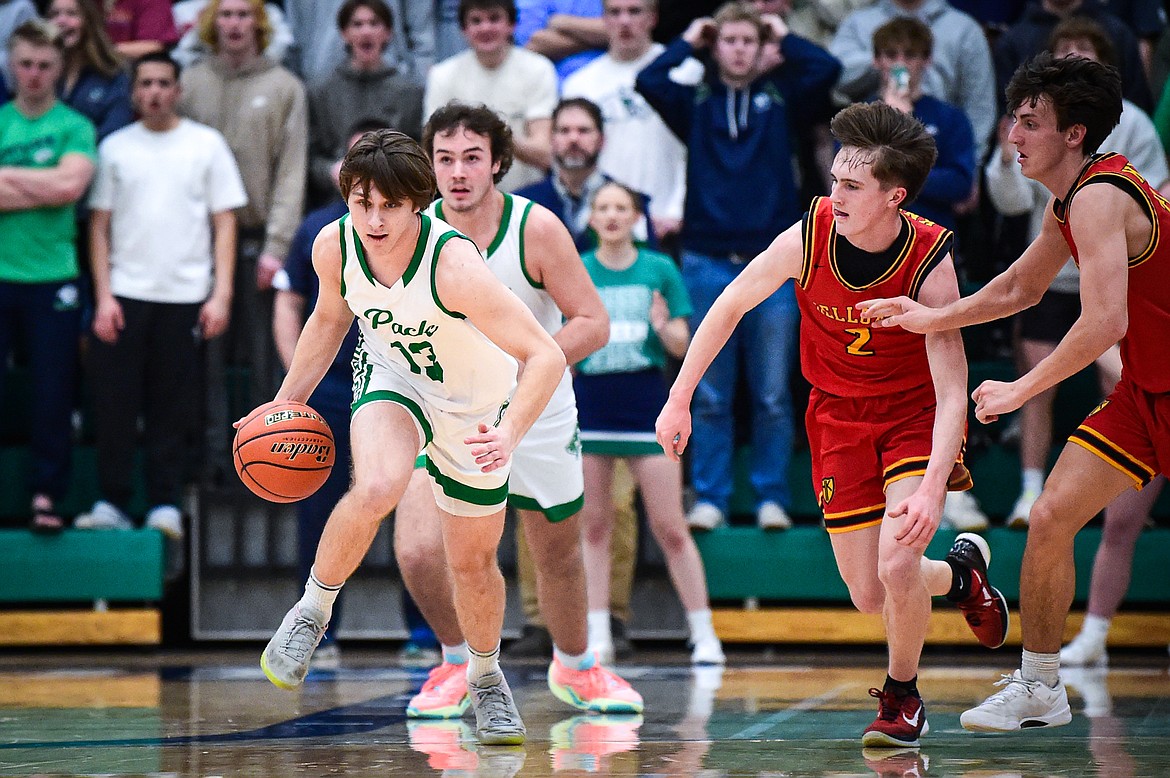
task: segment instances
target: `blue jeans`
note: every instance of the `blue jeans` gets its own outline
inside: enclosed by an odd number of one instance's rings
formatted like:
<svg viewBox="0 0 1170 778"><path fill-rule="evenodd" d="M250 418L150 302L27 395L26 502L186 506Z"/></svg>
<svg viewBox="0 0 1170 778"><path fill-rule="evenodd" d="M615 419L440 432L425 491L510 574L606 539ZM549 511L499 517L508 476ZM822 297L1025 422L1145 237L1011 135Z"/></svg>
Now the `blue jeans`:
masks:
<svg viewBox="0 0 1170 778"><path fill-rule="evenodd" d="M31 467L29 486L32 494L46 494L58 502L68 490L72 451L72 414L76 389L79 342L80 296L76 280L47 283L22 283L0 282L0 397L3 393L3 381L9 356L20 337L28 360L31 383L29 416Z"/></svg>
<svg viewBox="0 0 1170 778"><path fill-rule="evenodd" d="M691 479L698 501L709 503L727 513L733 484L734 427L733 408L741 363L744 369L752 405L750 482L758 504L771 501L786 507L791 503L787 478L794 437L794 422L789 382L799 331L799 315L792 281L788 281L777 291L744 316L699 383L693 399L693 430L690 445ZM682 255L682 273L694 310L689 323L695 331L719 295L747 265L733 263L730 259L684 251Z"/></svg>

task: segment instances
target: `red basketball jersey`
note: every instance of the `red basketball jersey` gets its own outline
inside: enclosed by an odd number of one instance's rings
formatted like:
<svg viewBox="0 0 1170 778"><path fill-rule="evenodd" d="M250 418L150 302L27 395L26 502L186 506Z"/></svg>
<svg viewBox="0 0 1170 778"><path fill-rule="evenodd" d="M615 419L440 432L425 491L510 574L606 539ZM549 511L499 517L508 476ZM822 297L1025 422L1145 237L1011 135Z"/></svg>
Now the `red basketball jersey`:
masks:
<svg viewBox="0 0 1170 778"><path fill-rule="evenodd" d="M1129 330L1120 342L1124 373L1145 391L1153 393L1170 392L1170 365L1165 338L1170 329L1170 203L1137 172L1124 156L1114 153L1104 153L1090 158L1063 202L1054 199L1053 211L1074 259L1079 264L1079 257L1068 219L1068 208L1077 192L1088 184L1103 182L1113 184L1132 196L1148 215L1153 226L1149 243L1140 254L1129 259L1128 300Z"/></svg>
<svg viewBox="0 0 1170 778"><path fill-rule="evenodd" d="M812 385L829 394L847 397L867 397L900 392L932 383L925 347L925 336L894 327L875 327L855 309L855 305L867 299L905 295L915 300L926 277L950 252L953 240L951 231L904 210L899 213L904 225L894 245L887 253L891 262L872 282L855 286L843 277L840 248L846 239L837 235L829 198L815 198L803 222L804 258L796 296L802 315L800 342L802 371Z"/></svg>

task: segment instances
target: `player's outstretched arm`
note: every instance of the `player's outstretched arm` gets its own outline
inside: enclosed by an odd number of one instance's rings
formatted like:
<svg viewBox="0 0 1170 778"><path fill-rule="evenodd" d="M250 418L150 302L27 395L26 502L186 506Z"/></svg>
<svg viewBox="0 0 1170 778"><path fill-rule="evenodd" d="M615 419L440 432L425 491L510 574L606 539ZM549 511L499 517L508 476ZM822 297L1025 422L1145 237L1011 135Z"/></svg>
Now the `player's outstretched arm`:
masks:
<svg viewBox="0 0 1170 778"><path fill-rule="evenodd" d="M709 310L694 335L677 378L656 424L657 439L669 458L677 461L685 449L691 433L690 402L698 383L745 313L751 310L776 291L786 281L799 276L802 265L802 224L798 222L778 236L771 245L751 261L731 284L726 287Z"/></svg>
<svg viewBox="0 0 1170 778"><path fill-rule="evenodd" d="M437 296L448 311L461 313L490 340L522 364L519 382L503 420L495 428L481 425L480 434L465 440L485 473L505 465L517 444L543 411L560 381L566 366L565 355L550 335L541 327L527 307L493 275L472 243L467 240L450 240L442 247L434 282Z"/></svg>
<svg viewBox="0 0 1170 778"><path fill-rule="evenodd" d="M1125 223L1131 217L1146 218L1134 200L1122 190L1109 184L1092 184L1081 190L1073 201L1069 216L1073 229L1073 239L1078 248L1080 271L1081 314L1054 351L1023 376L1012 382L986 381L971 395L976 403L976 418L985 424L994 421L1000 416L1017 409L1032 397L1056 385L1089 365L1125 335L1128 325L1127 293L1128 289L1128 265Z"/></svg>
<svg viewBox="0 0 1170 778"><path fill-rule="evenodd" d="M353 313L341 295L340 282L342 270L338 222L333 222L322 229L315 239L312 251L313 265L319 279L319 295L315 308L306 321L296 345L286 377L274 399L306 402L330 366L353 322Z"/></svg>
<svg viewBox="0 0 1170 778"><path fill-rule="evenodd" d="M556 216L540 205L534 204L525 225L526 267L533 276L532 280L543 285L565 318L565 325L555 334L554 339L564 352L569 364L576 364L605 345L609 340L610 326L608 313L579 255L568 231Z"/></svg>
<svg viewBox="0 0 1170 778"><path fill-rule="evenodd" d="M1037 304L1056 274L1068 259L1069 251L1049 207L1040 234L1017 260L1002 273L974 294L937 309L906 297L872 299L860 303L856 306L863 316L875 321L875 326L899 326L913 332L926 333L959 328L1004 318Z"/></svg>
<svg viewBox="0 0 1170 778"><path fill-rule="evenodd" d="M922 550L928 545L940 522L949 477L961 447L967 411L967 364L960 330L951 329L927 334L925 343L936 399L936 406L930 458L921 484L911 496L891 509L891 515L906 515L898 542ZM927 277L919 294L919 301L928 307L939 308L953 303L960 298L952 258L948 255Z"/></svg>

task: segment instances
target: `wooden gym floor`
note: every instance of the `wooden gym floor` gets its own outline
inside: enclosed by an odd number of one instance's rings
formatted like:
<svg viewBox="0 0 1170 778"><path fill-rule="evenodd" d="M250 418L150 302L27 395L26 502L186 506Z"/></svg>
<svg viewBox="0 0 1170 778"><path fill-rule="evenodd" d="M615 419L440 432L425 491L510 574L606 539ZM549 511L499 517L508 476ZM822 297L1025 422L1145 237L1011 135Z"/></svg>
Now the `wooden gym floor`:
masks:
<svg viewBox="0 0 1170 778"><path fill-rule="evenodd" d="M545 685L543 663L504 663L529 730L529 741L523 748L481 748L475 743L469 721L418 723L405 720L404 704L423 679L423 670L396 666L387 650L347 649L340 670L313 672L300 693L282 692L262 679L256 651L222 650L195 653L28 652L0 654L0 775L321 776L325 775L534 777L556 775L717 777L722 776L907 776L1165 778L1170 775L1170 659L1163 650L1115 656L1110 668L1066 672L1075 719L1068 727L1009 735L974 735L959 728L957 714L994 690L992 683L1018 663L1017 648L995 654L928 647L920 680L932 729L919 750L900 753L862 750L858 738L877 710L866 690L884 679L884 657L879 651L732 649L728 668L692 671L681 652L645 651L619 669L646 697L644 717L580 716L554 699Z"/></svg>

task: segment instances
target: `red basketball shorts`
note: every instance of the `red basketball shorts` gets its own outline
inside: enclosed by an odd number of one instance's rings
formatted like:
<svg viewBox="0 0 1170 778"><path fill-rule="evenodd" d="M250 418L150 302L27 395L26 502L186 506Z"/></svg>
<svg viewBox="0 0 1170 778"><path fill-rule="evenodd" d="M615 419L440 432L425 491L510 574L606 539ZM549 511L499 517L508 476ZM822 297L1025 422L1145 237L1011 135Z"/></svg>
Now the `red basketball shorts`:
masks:
<svg viewBox="0 0 1170 778"><path fill-rule="evenodd" d="M1160 472L1165 472L1170 466L1170 393L1153 394L1145 391L1124 376L1110 396L1095 409L1069 438L1070 442L1084 447L1133 479L1137 488L1141 489Z"/></svg>

